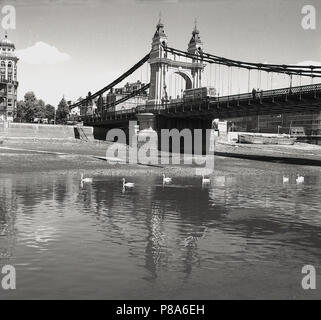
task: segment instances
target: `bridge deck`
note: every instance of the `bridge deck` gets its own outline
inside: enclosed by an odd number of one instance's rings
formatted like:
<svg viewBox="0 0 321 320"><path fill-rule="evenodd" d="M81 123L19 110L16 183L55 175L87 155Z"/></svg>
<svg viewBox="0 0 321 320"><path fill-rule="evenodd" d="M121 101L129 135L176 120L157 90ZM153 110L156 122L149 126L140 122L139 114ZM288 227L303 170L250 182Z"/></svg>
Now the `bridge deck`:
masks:
<svg viewBox="0 0 321 320"><path fill-rule="evenodd" d="M86 118L85 122L90 125L118 124L128 120L135 120L137 113L149 112L169 117L225 117L223 118L248 116L253 115L274 114L294 112L315 111L321 111L321 83L318 84L278 89L259 92L255 97L250 93L239 94L227 96L206 98L190 101L183 101L172 103L167 103L156 105L143 105L133 109L117 111L111 113L107 113L103 118L98 116Z"/></svg>

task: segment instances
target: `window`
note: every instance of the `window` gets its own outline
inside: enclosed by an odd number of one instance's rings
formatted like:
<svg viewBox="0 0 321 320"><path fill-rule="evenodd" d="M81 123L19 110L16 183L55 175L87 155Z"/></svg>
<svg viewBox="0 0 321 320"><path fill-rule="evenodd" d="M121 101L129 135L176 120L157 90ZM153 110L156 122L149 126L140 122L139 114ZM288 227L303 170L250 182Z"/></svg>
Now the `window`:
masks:
<svg viewBox="0 0 321 320"><path fill-rule="evenodd" d="M12 63L13 62L9 61L8 66L8 68L12 68Z"/></svg>
<svg viewBox="0 0 321 320"><path fill-rule="evenodd" d="M1 67L5 67L5 62L3 61L1 61Z"/></svg>
<svg viewBox="0 0 321 320"><path fill-rule="evenodd" d="M8 99L8 106L12 106L12 99Z"/></svg>
<svg viewBox="0 0 321 320"><path fill-rule="evenodd" d="M0 74L0 78L1 82L4 82L5 80L5 71L3 70L1 70Z"/></svg>

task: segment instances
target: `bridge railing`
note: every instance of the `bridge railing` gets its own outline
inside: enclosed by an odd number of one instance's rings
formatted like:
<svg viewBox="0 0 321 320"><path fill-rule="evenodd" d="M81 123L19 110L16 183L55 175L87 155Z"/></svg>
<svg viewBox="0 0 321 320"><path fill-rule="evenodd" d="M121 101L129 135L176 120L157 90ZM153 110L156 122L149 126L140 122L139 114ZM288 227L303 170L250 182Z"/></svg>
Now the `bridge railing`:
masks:
<svg viewBox="0 0 321 320"><path fill-rule="evenodd" d="M317 84L292 87L268 90L263 91L255 93L257 94L256 98L261 98L274 97L292 94L312 93L314 92L321 91L321 83ZM219 102L225 102L239 100L247 100L252 99L254 98L252 93L245 93L243 94L239 94L227 96L218 97L214 97L210 99L211 103L212 101Z"/></svg>
<svg viewBox="0 0 321 320"><path fill-rule="evenodd" d="M321 92L321 83L317 83L319 84L300 86L292 87L269 90L258 92L255 98L252 93L247 93L231 95L230 96L214 97L207 99L194 100L191 105L193 107L187 107L184 103L184 101L166 102L159 104L154 104L140 105L135 108L116 111L107 114L107 118L102 120L111 119L115 119L118 117L123 117L124 115L127 117L133 116L138 113L153 112L151 113L172 112L177 112L190 110L200 105L205 102L214 103L226 102L239 101L251 101L266 98L281 97L287 95L295 95L311 93Z"/></svg>

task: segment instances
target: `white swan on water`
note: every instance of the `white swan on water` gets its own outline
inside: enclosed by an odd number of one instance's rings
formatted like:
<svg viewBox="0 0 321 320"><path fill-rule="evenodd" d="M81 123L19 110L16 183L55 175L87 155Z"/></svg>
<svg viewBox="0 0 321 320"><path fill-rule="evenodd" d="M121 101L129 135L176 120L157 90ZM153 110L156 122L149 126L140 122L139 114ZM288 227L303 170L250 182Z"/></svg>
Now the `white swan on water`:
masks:
<svg viewBox="0 0 321 320"><path fill-rule="evenodd" d="M92 183L93 181L93 179L91 178L84 178L84 174L82 172L81 174L81 182L84 183Z"/></svg>
<svg viewBox="0 0 321 320"><path fill-rule="evenodd" d="M131 182L126 182L125 178L122 179L123 183L123 188L134 188L135 184Z"/></svg>
<svg viewBox="0 0 321 320"><path fill-rule="evenodd" d="M300 176L298 173L296 180L297 185L298 184L302 184L304 181L304 176Z"/></svg>
<svg viewBox="0 0 321 320"><path fill-rule="evenodd" d="M164 173L163 175L163 184L167 184L172 182L172 178L164 176L166 175Z"/></svg>

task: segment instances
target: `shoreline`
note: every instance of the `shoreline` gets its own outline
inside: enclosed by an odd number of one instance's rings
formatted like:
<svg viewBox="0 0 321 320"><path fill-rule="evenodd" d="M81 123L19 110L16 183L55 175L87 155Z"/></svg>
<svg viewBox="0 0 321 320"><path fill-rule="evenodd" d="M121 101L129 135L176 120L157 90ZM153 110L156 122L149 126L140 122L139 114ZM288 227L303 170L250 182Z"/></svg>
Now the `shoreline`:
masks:
<svg viewBox="0 0 321 320"><path fill-rule="evenodd" d="M217 141L215 148L215 155L220 156L243 159L250 160L281 163L298 165L317 166L321 166L321 146L304 143L296 143L293 145L278 145L256 144L228 143L229 142Z"/></svg>
<svg viewBox="0 0 321 320"><path fill-rule="evenodd" d="M106 142L98 143L71 141L66 141L62 143L61 141L50 140L50 144L46 141L33 140L23 141L11 140L10 142L6 141L0 148L0 175L10 174L25 173L51 174L55 173L60 174L66 172L82 173L90 172L94 174L102 174L112 176L157 175L164 173L169 173L174 176L196 176L195 172L196 166L180 165L171 164L167 165L158 164L160 165L137 164L125 163L122 159L116 158L106 159L106 147L111 144Z"/></svg>
<svg viewBox="0 0 321 320"><path fill-rule="evenodd" d="M321 158L320 160L316 159L307 159L301 158L276 156L260 155L256 155L236 153L220 152L215 152L215 155L224 157L242 159L246 160L250 160L266 162L282 163L286 164L290 164L308 166L321 166Z"/></svg>
<svg viewBox="0 0 321 320"><path fill-rule="evenodd" d="M73 172L84 172L88 171L100 173L107 175L125 176L144 174L148 175L155 174L169 173L174 176L196 176L195 169L200 167L195 165L173 164L162 164L150 165L125 163L120 159L115 158L106 160L106 148L112 144L105 141L86 142L79 140L68 140L64 141L49 139L26 139L22 140L12 139L8 140L4 139L2 144L0 144L0 174L12 174L33 172L44 173L60 172L64 171ZM239 159L251 162L252 160L275 164L279 163L292 165L313 166L321 166L321 146L303 144L299 143L293 146L255 145L239 144L222 142L218 141L215 147L215 168L219 168L220 171L225 171L225 164L227 164L227 171L234 170L232 167L237 165ZM171 154L170 157L177 160L183 155ZM188 155L189 160L194 156Z"/></svg>

